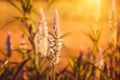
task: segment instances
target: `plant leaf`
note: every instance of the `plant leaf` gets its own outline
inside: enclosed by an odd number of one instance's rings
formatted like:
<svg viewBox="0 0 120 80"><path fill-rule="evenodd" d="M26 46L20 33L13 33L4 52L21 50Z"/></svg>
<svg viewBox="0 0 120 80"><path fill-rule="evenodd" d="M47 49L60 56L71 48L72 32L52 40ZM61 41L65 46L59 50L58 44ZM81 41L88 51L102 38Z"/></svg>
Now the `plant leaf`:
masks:
<svg viewBox="0 0 120 80"><path fill-rule="evenodd" d="M12 80L16 80L15 79L20 71L21 71L24 66L30 59L29 57L28 59L24 60L19 66L12 79Z"/></svg>
<svg viewBox="0 0 120 80"><path fill-rule="evenodd" d="M73 68L74 68L74 64L75 66L73 58L71 57L68 58L69 65Z"/></svg>
<svg viewBox="0 0 120 80"><path fill-rule="evenodd" d="M13 51L15 51L19 53L22 58L23 58L23 57L25 53L21 51L23 50L22 49L18 49L18 48Z"/></svg>
<svg viewBox="0 0 120 80"><path fill-rule="evenodd" d="M24 29L21 27L19 28L22 33L27 37L29 37L29 33Z"/></svg>
<svg viewBox="0 0 120 80"><path fill-rule="evenodd" d="M102 76L103 76L104 80L110 80L104 72L101 72Z"/></svg>
<svg viewBox="0 0 120 80"><path fill-rule="evenodd" d="M47 7L48 7L57 1L60 1L58 0L48 0L48 4Z"/></svg>
<svg viewBox="0 0 120 80"><path fill-rule="evenodd" d="M7 2L13 6L15 8L21 13L24 13L22 11L16 4L11 1L13 0L7 0ZM15 0L17 1L19 0Z"/></svg>
<svg viewBox="0 0 120 80"><path fill-rule="evenodd" d="M54 33L50 32L47 33L49 34L53 37L55 37Z"/></svg>
<svg viewBox="0 0 120 80"><path fill-rule="evenodd" d="M70 32L64 34L60 37L63 38L71 34Z"/></svg>
<svg viewBox="0 0 120 80"><path fill-rule="evenodd" d="M0 49L0 53L4 56L6 57L6 56L5 52Z"/></svg>
<svg viewBox="0 0 120 80"><path fill-rule="evenodd" d="M0 28L2 28L14 22L22 20L22 18L20 17L14 17L13 20L11 20L6 23L2 26Z"/></svg>
<svg viewBox="0 0 120 80"><path fill-rule="evenodd" d="M82 31L86 36L90 38L91 41L95 41L94 37L89 33Z"/></svg>

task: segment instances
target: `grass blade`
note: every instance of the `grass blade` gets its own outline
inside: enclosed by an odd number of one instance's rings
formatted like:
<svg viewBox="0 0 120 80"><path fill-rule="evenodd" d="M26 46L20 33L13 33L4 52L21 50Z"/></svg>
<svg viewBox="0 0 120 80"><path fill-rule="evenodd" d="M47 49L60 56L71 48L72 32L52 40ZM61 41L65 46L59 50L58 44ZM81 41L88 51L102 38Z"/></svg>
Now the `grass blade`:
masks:
<svg viewBox="0 0 120 80"><path fill-rule="evenodd" d="M18 21L22 20L22 18L20 17L15 17L14 19L9 21L2 26L1 25L0 29L4 27L9 25L10 24L15 22Z"/></svg>
<svg viewBox="0 0 120 80"><path fill-rule="evenodd" d="M24 66L30 59L29 57L28 59L24 60L20 65L14 75L12 79L12 80L16 80L15 79Z"/></svg>
<svg viewBox="0 0 120 80"><path fill-rule="evenodd" d="M63 38L71 34L70 32L64 34L60 37Z"/></svg>
<svg viewBox="0 0 120 80"><path fill-rule="evenodd" d="M7 0L7 2L13 6L15 8L21 13L23 13L21 9L15 4L10 0ZM17 1L18 0L16 0L16 1Z"/></svg>

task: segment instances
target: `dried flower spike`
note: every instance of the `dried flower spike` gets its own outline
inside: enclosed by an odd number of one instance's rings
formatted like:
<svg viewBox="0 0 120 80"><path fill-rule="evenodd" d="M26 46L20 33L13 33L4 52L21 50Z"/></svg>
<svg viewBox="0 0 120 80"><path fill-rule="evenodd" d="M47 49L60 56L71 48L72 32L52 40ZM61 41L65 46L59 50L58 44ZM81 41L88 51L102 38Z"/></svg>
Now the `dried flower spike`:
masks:
<svg viewBox="0 0 120 80"><path fill-rule="evenodd" d="M98 48L98 50L97 63L95 64L99 69L103 70L104 66L104 58L103 60L102 55L103 51L102 48ZM96 76L99 80L100 78L100 74L101 74L100 70L97 69L95 72L96 74Z"/></svg>
<svg viewBox="0 0 120 80"><path fill-rule="evenodd" d="M61 37L60 26L58 12L56 8L54 15L53 24L53 31L54 37L53 35L50 39L50 47L49 45L50 49L49 47L50 55L50 60L51 64L55 65L59 63L60 57L60 52L62 48L62 41Z"/></svg>
<svg viewBox="0 0 120 80"><path fill-rule="evenodd" d="M48 44L48 29L47 24L45 20L45 15L42 9L40 9L40 20L39 24L37 37L38 49L38 53L39 53L43 56L47 56Z"/></svg>
<svg viewBox="0 0 120 80"><path fill-rule="evenodd" d="M109 26L112 34L111 37L111 42L115 48L116 45L117 33L117 25L116 27L117 23L117 19L116 8L115 0L112 0L112 4L110 9L109 18Z"/></svg>
<svg viewBox="0 0 120 80"><path fill-rule="evenodd" d="M39 11L40 15L40 21L41 21L45 22L45 18L46 20L45 15L42 8L40 8L40 13Z"/></svg>

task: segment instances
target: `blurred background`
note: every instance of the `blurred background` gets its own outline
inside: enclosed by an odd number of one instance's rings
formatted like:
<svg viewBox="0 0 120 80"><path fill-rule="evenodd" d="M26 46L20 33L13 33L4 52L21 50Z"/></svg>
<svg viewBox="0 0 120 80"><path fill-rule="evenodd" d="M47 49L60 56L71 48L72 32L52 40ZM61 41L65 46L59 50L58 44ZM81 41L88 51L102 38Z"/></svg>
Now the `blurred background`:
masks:
<svg viewBox="0 0 120 80"><path fill-rule="evenodd" d="M112 0L32 0L34 1L33 3L35 10L39 12L39 9L42 7L46 15L48 24L49 26L52 22L51 21L53 18L54 10L57 9L59 13L61 26L60 26L62 34L69 33L71 33L62 39L65 46L65 50L63 47L62 54L63 58L71 53L73 53L74 56L78 56L79 53L81 48L85 51L89 49L88 48L92 47L92 43L90 39L83 33L86 32L90 33L91 27L89 26L91 26L95 29L100 29L101 27L103 28L101 36L99 43L99 46L103 48L109 43L110 39L110 34L111 36L110 30L108 24L109 24L108 22L109 12L112 4ZM19 22L15 22L5 26L6 27L1 27L5 24L10 21L13 17L17 16L21 16L20 12L17 10L12 6L5 0L0 0L0 40L0 49L1 51L5 50L5 41L7 33L10 31L12 35L12 45L14 45L13 47L19 43L20 41L20 37L22 33L19 29L18 27L24 26ZM117 21L119 21L120 17L120 0L116 0L116 7ZM11 59L12 60L19 61L21 60L19 56L15 53L13 53ZM38 16L35 15L34 18L36 21L35 25L36 23L37 25ZM16 0L10 0L13 1L20 6L19 3L16 2ZM0 59L2 59L3 55L0 54Z"/></svg>

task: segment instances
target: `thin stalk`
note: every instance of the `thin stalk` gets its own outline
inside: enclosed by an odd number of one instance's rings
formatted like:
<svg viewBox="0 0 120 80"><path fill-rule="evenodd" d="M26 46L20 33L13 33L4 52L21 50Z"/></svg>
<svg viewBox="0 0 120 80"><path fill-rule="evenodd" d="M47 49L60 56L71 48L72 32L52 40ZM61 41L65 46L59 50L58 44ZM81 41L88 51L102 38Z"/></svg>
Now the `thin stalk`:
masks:
<svg viewBox="0 0 120 80"><path fill-rule="evenodd" d="M28 59L24 60L20 65L14 75L12 79L13 80L15 80L17 76L22 69L25 65L30 59L29 57Z"/></svg>
<svg viewBox="0 0 120 80"><path fill-rule="evenodd" d="M53 80L56 80L56 76L55 67L53 64Z"/></svg>
<svg viewBox="0 0 120 80"><path fill-rule="evenodd" d="M39 67L39 57L38 53L37 42L36 37L34 41L35 47L35 65L38 70Z"/></svg>

